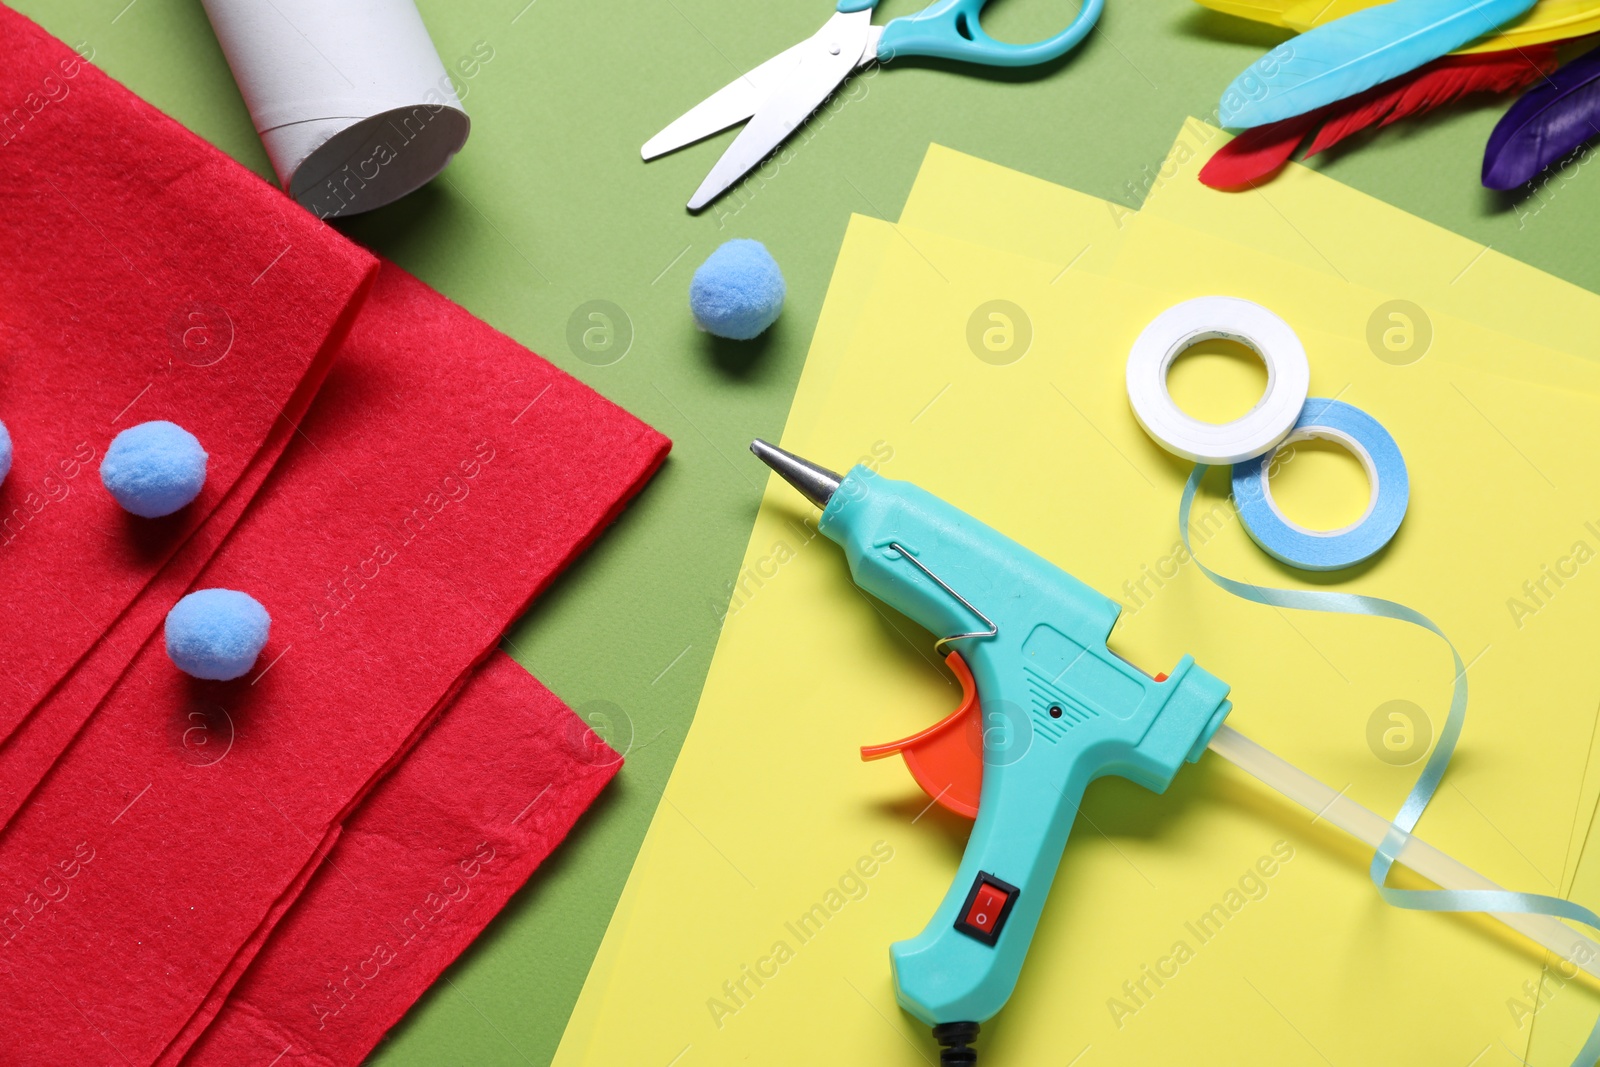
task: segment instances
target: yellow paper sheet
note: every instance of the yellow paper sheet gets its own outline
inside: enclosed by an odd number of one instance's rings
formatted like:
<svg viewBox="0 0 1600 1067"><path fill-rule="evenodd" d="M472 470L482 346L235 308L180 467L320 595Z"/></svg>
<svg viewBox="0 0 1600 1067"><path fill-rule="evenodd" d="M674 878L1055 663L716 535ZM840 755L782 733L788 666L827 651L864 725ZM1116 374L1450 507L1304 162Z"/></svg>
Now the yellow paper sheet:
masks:
<svg viewBox="0 0 1600 1067"><path fill-rule="evenodd" d="M963 237L974 234L966 205L997 195L1007 198L1007 214L985 220L984 243L1025 254L1051 255L1039 225L1017 224L1031 216L1050 217L1077 234L1100 233L1108 217L1144 238L1127 242L1121 268L1136 278L1144 267L1164 276L1179 275L1192 262L1211 262L1219 247L1224 259L1251 261L1249 279L1268 278L1293 290L1325 290L1304 275L1313 270L1327 281L1387 283L1403 278L1401 292L1421 295L1460 315L1488 309L1490 319L1513 327L1523 337L1554 344L1590 345L1587 323L1596 309L1596 297L1505 256L1473 254L1488 289L1502 291L1510 303L1480 300L1481 291L1436 285L1444 270L1423 271L1421 284L1403 275L1417 266L1415 257L1394 268L1395 245L1450 265L1463 253L1463 239L1345 187L1316 172L1291 165L1285 179L1295 192L1287 201L1297 213L1333 212L1390 236L1386 240L1344 243L1337 271L1311 247L1303 231L1283 216L1276 191L1227 195L1203 188L1193 177L1211 152L1227 139L1191 122L1176 140L1144 212L1138 214L1064 187L1018 178L1004 168L937 146L931 147L901 221ZM1557 962L1531 987L1507 998L1506 1016L1519 1022L1524 1043L1508 1042L1507 1052L1535 1064L1564 1063L1583 1042L1600 1011L1600 995L1569 979L1571 970ZM1600 763L1594 753L1594 737L1565 861L1560 892L1583 904L1600 902L1600 849L1586 850L1592 827L1600 827ZM1594 363L1548 350L1544 360L1512 364L1497 354L1491 366L1518 377L1594 390ZM1081 263L1076 269L1111 271L1114 259ZM1494 313L1504 307L1532 309L1512 320ZM1258 258L1267 253L1281 261L1277 270L1262 269ZM1235 236L1258 240L1268 251L1236 245ZM1175 235L1172 228L1179 222L1199 228L1187 237ZM1375 310L1393 298L1374 292L1368 305ZM1318 232L1338 228L1318 218L1311 225ZM1434 350L1439 358L1457 354L1446 344Z"/></svg>
<svg viewBox="0 0 1600 1067"><path fill-rule="evenodd" d="M1563 1067L1570 1062L1575 1050L1581 1047L1600 1016L1600 993L1585 981L1571 981L1571 967L1556 962L1531 985L1507 1000L1506 1011L1526 1021L1530 1036L1524 1059L1537 1067ZM1593 908L1600 900L1600 859L1594 843L1600 840L1600 811L1596 811L1587 828L1587 841L1570 888L1570 898ZM1595 760L1591 755L1591 778Z"/></svg>
<svg viewBox="0 0 1600 1067"><path fill-rule="evenodd" d="M696 720L630 883L627 925L613 924L557 1063L813 1063L820 1053L859 1063L920 1063L932 1053L923 1029L893 1007L884 946L919 929L955 868L966 825L926 806L901 767L854 763L853 745L909 733L955 700L953 684L933 666L928 637L855 593L838 551L807 531L791 490L770 489L745 562L750 583L725 628ZM1399 913L1380 904L1365 881L1365 854L1207 756L1162 799L1109 780L1091 789L1016 999L984 1036L990 1062L1067 1062L1091 1045L1095 1063L1220 1062L1463 1063L1516 1032L1501 1016L1506 995L1538 972L1537 957L1484 921ZM905 240L886 240L876 284L836 365L833 387L811 429L785 436L791 448L841 466L868 455L889 475L920 481L1112 593L1170 555L1182 468L1137 430L1121 392L1122 352L1169 295L1083 275L1052 286L1059 267L902 229ZM1566 828L1552 834L1537 813L1573 810L1596 698L1576 699L1561 675L1562 657L1579 656L1600 600L1576 581L1533 620L1551 637L1538 643L1508 638L1505 598L1548 553L1542 531L1582 531L1584 489L1600 490L1585 458L1562 449L1551 428L1596 415L1593 401L1424 360L1401 388L1378 371L1360 336L1315 333L1314 392L1339 393L1383 419L1403 444L1417 489L1407 526L1386 555L1345 586L1417 604L1457 637L1466 653L1502 641L1472 669L1480 735L1463 745L1454 785L1423 821L1425 835L1507 882L1559 867ZM1378 702L1398 698L1436 707L1448 686L1447 658L1434 638L1395 623L1277 613L1232 599L1183 566L1118 629L1118 650L1156 670L1187 650L1235 685L1236 725L1375 808L1393 809L1410 780L1350 745ZM1030 310L1035 347L1010 367L983 363L967 345L969 312L998 292ZM1488 396L1562 492L1552 492L1490 428L1462 419L1439 426L1427 407L1455 389ZM1275 847L1294 854L1217 935L1200 942L1185 928ZM1211 564L1245 578L1291 581L1221 517L1203 550ZM1189 939L1187 959L1157 988L1142 968L1172 966L1174 943ZM830 916L819 932L790 928L815 902ZM1510 776L1524 785L1515 811L1498 804ZM1485 499L1518 500L1517 516L1487 511ZM802 405L815 404L808 365Z"/></svg>
<svg viewBox="0 0 1600 1067"><path fill-rule="evenodd" d="M1141 206L1141 214L1160 216L1238 244L1252 247L1417 304L1433 313L1450 315L1589 360L1600 359L1600 339L1592 325L1600 319L1600 296L1400 210L1305 167L1293 164L1260 189L1241 193L1219 193L1200 184L1196 177L1207 158L1229 138L1197 119L1187 121Z"/></svg>
<svg viewBox="0 0 1600 1067"><path fill-rule="evenodd" d="M1385 243L1369 243L1345 263L1346 281L1260 249L1243 246L1172 220L1211 217L1215 212L1272 211L1259 196L1242 204L1235 195L1191 188L1171 197L1167 214L1132 213L1070 189L1030 179L1021 182L1006 169L935 145L929 152L901 222L964 238L971 230L965 204L1003 196L1011 207L1006 215L992 218L984 244L1030 256L1047 250L1037 236L1046 228L1016 224L1030 215L1058 220L1056 227L1093 234L1112 216L1128 240L1111 242L1117 253L1074 268L1106 272L1196 296L1203 292L1246 293L1299 323L1345 328L1351 317L1369 323L1368 346L1395 358L1435 358L1460 363L1476 360L1481 369L1541 384L1566 386L1600 394L1600 363L1537 346L1539 337L1560 342L1568 333L1529 322L1519 336L1535 341L1514 361L1485 339L1463 346L1447 336L1436 336L1430 318L1424 326L1414 309L1403 309L1404 320L1389 319L1383 312L1392 299L1359 283L1387 275ZM1359 198L1363 212L1390 216L1381 227L1413 249L1434 246L1436 255L1448 258L1460 238L1373 200ZM1569 892L1600 792L1600 764L1592 751L1585 786L1574 819L1559 890ZM1191 125L1181 133L1161 173L1171 175L1171 183L1192 182L1197 158L1187 144L1195 135ZM1520 299L1524 291L1542 293L1553 278L1516 261L1496 260L1496 269L1517 283L1509 295ZM1411 353L1388 351L1384 329L1403 321L1413 332L1401 335L1415 347ZM1327 200L1335 209L1351 198L1351 190L1313 171L1309 181L1331 187ZM1562 317L1563 322L1581 318L1596 301L1589 293ZM1255 218L1256 228L1273 229L1267 220ZM1570 297L1572 287L1557 283L1556 290ZM1370 334L1374 320L1381 324L1377 338ZM1544 298L1536 295L1529 302L1538 306Z"/></svg>
<svg viewBox="0 0 1600 1067"><path fill-rule="evenodd" d="M1208 128L1192 120L1184 128L1160 171L1145 210L1140 212L937 145L931 144L899 222L1074 269L1140 281L1148 270L1196 291L1225 291L1224 279L1213 274L1213 256L1233 266L1229 279L1245 278L1269 306L1286 293L1295 315L1310 314L1321 320L1336 312L1316 299L1295 299L1298 294L1340 292L1338 314L1377 318L1384 328L1417 323L1387 318L1379 310L1395 301L1388 240L1352 245L1342 260L1343 275L1307 263L1317 258L1293 229L1271 224L1279 218L1260 194L1221 193L1199 186L1192 174L1226 138L1209 141L1202 157L1193 145ZM1588 316L1600 315L1600 298L1515 260L1496 254L1483 260L1507 290L1501 300L1484 300L1479 293L1446 287L1442 300L1430 290L1421 294L1441 313L1531 342L1538 358L1514 362L1489 350L1459 349L1432 337L1431 321L1421 328L1429 340L1402 334L1437 359L1483 359L1483 369L1521 380L1600 393L1600 350L1587 331ZM1436 262L1433 278L1460 253L1460 237L1354 191L1315 171L1291 164L1295 179L1329 190L1324 210L1342 213L1353 200L1364 224L1413 250L1429 249ZM1549 315L1504 316L1504 302L1548 310ZM1236 224L1232 231L1215 223L1219 212ZM972 204L1004 204L974 213ZM1130 233L1142 236L1130 244L1122 239ZM1412 354L1394 350L1393 359Z"/></svg>
<svg viewBox="0 0 1600 1067"><path fill-rule="evenodd" d="M1070 269L1105 273L1114 262L1127 221L1135 214L1125 207L931 143L899 219L902 224L954 237L980 246L995 247L1059 266L1063 277Z"/></svg>
<svg viewBox="0 0 1600 1067"><path fill-rule="evenodd" d="M1600 296L1410 215L1304 167L1292 163L1277 180L1257 190L1229 195L1205 188L1196 178L1204 163L1228 138L1204 123L1191 119L1177 138L1142 207L1145 217L1162 217L1281 257L1297 259L1308 268L1355 279L1396 299L1464 318L1591 362L1600 357L1600 345L1591 326L1600 310ZM1591 740L1590 756L1561 889L1593 904L1600 896L1578 894L1575 880L1588 844L1591 817L1600 798L1600 735ZM1590 389L1587 378L1571 367L1548 382ZM1600 888L1599 869L1590 884ZM1522 368L1511 367L1506 373L1522 375ZM1588 862L1600 867L1600 853Z"/></svg>

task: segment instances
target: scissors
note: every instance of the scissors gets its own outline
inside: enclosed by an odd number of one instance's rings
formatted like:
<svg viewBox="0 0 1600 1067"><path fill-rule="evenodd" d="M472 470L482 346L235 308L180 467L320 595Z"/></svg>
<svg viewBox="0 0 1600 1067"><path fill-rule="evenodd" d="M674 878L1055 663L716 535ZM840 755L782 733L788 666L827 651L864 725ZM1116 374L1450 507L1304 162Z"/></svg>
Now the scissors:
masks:
<svg viewBox="0 0 1600 1067"><path fill-rule="evenodd" d="M978 20L987 0L938 0L916 14L875 26L870 22L877 0L839 0L837 10L817 33L729 83L663 129L641 148L647 161L749 120L687 204L690 211L699 211L764 160L856 70L900 56L919 56L961 61L989 67L1025 67L1048 63L1065 54L1089 33L1101 14L1104 0L1085 0L1071 24L1054 37L1028 44L1001 43L986 35Z"/></svg>

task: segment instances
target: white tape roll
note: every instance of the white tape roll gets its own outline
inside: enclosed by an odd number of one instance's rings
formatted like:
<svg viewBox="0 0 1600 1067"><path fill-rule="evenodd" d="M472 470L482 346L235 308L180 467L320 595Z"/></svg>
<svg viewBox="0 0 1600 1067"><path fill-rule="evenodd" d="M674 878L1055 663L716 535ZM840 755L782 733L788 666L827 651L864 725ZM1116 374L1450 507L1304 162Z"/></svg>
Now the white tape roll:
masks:
<svg viewBox="0 0 1600 1067"><path fill-rule="evenodd" d="M1304 347L1288 323L1258 304L1234 297L1213 296L1191 299L1166 310L1146 327L1132 346L1125 377L1130 403L1138 422L1155 441L1174 454L1205 464L1233 464L1259 456L1277 447L1295 425L1308 397L1310 370ZM1172 362L1187 348L1209 339L1225 339L1245 345L1259 355L1268 370L1265 394L1247 414L1223 425L1204 422L1187 415L1176 405L1166 383Z"/></svg>

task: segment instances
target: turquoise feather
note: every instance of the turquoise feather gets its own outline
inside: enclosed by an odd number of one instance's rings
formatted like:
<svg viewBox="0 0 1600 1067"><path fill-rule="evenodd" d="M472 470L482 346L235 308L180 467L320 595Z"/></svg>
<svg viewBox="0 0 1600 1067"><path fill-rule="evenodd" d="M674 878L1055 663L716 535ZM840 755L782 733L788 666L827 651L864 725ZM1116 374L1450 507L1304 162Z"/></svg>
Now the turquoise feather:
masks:
<svg viewBox="0 0 1600 1067"><path fill-rule="evenodd" d="M1361 10L1303 33L1265 55L1234 80L1224 92L1218 113L1222 126L1249 128L1295 116L1338 101L1404 74L1486 34L1528 11L1536 0L1397 0Z"/></svg>

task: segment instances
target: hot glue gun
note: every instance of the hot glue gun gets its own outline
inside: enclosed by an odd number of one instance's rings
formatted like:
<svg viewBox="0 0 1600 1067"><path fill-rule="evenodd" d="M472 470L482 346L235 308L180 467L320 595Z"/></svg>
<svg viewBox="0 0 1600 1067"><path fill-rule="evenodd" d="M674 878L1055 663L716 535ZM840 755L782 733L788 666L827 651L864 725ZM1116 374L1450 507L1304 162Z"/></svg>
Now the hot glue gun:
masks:
<svg viewBox="0 0 1600 1067"><path fill-rule="evenodd" d="M750 449L822 511L817 529L844 548L853 579L864 590L940 636L935 647L959 646L947 660L968 691L961 708L946 720L900 743L863 750L865 758L900 752L920 784L946 807L977 816L961 863L940 905L920 935L890 946L894 991L901 1007L934 1029L944 1067L974 1065L978 1026L1001 1010L1015 986L1087 784L1114 774L1163 793L1183 763L1197 761L1208 746L1264 782L1375 848L1381 846L1442 888L1496 889L1495 884L1226 727L1228 686L1185 656L1166 673L1150 676L1114 654L1106 644L1121 607L1054 564L926 491L858 466L843 477L758 439ZM1600 974L1600 946L1548 915L1503 914L1496 917L1592 973ZM969 743L970 729L981 735L981 746Z"/></svg>

